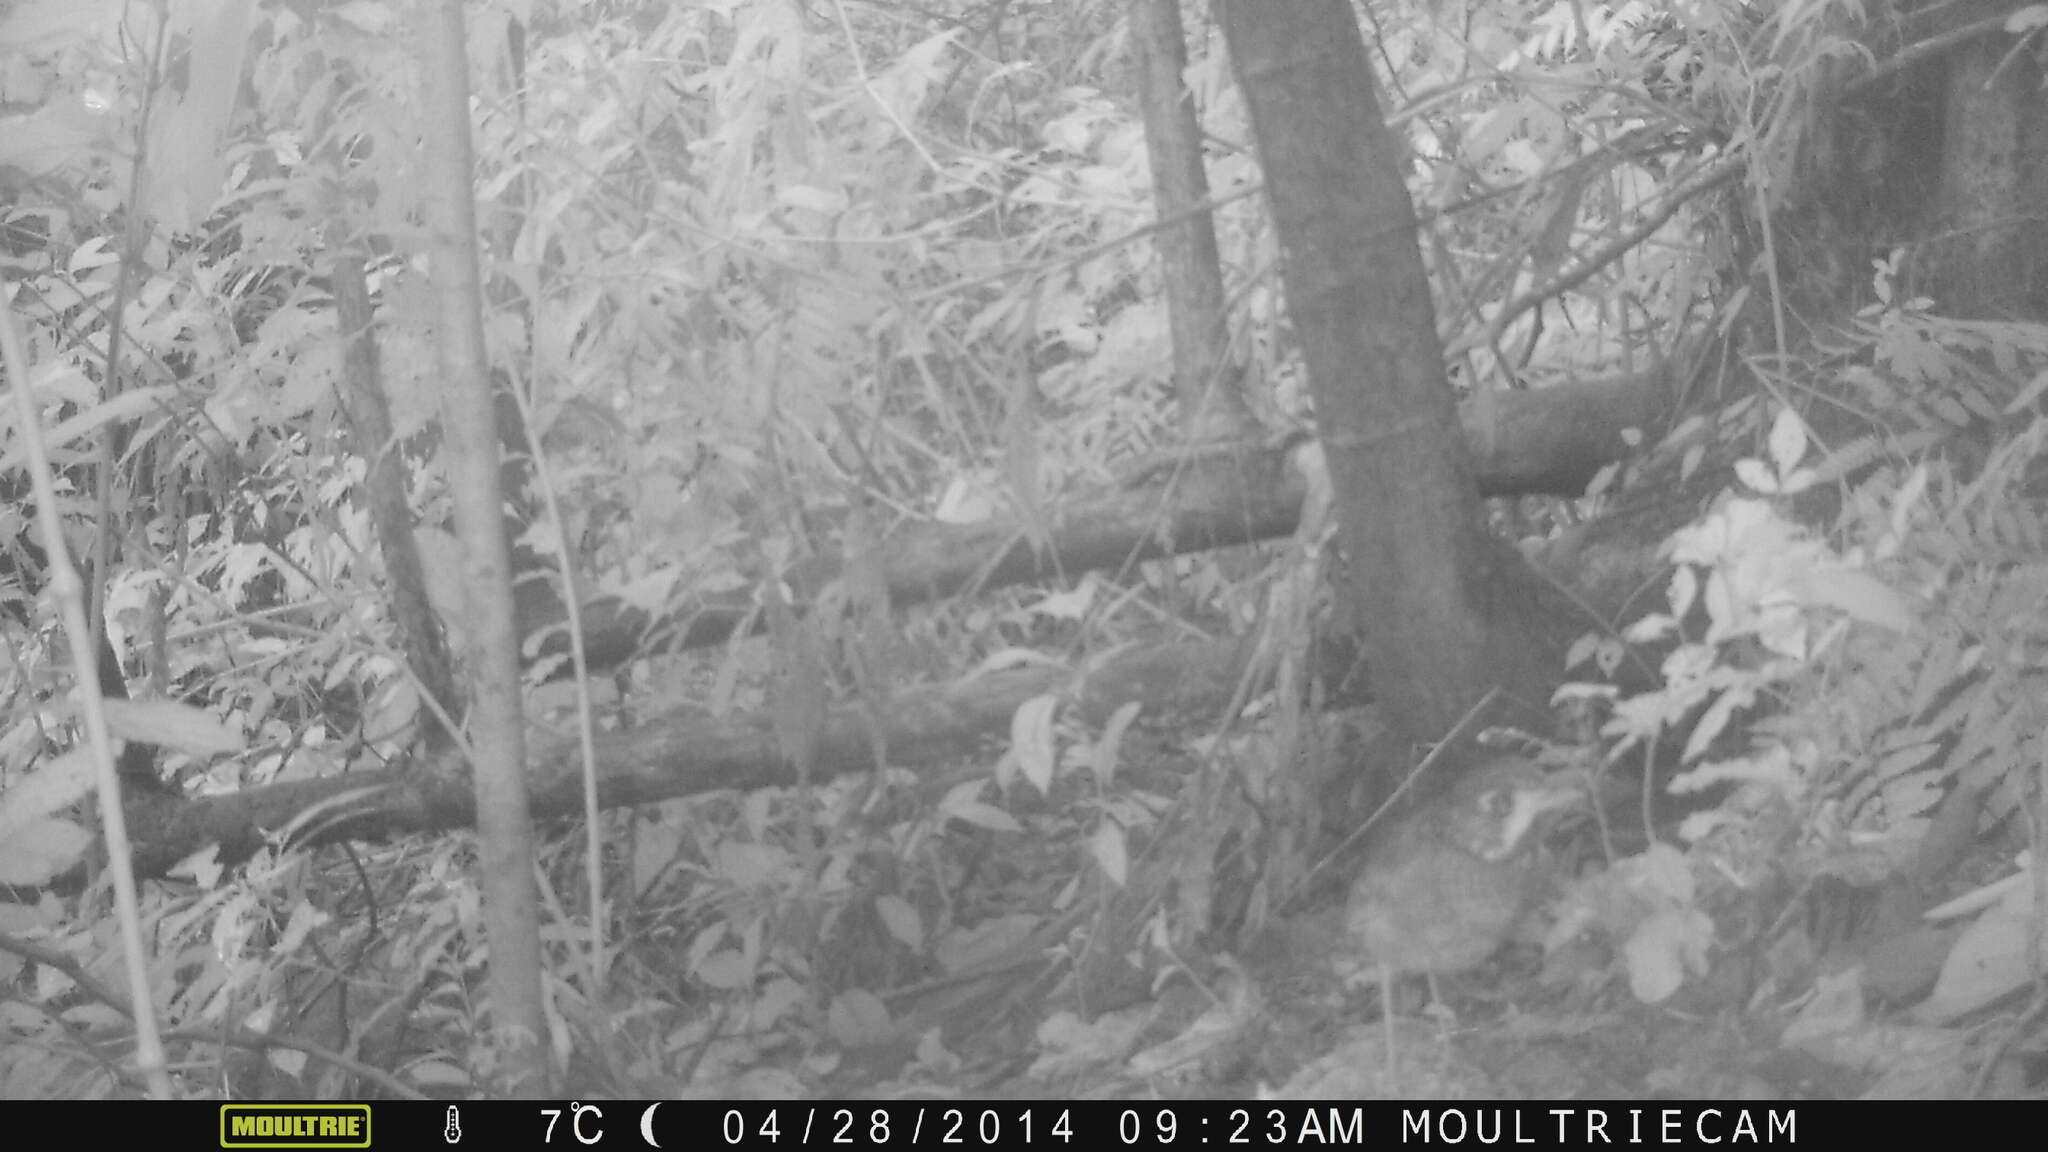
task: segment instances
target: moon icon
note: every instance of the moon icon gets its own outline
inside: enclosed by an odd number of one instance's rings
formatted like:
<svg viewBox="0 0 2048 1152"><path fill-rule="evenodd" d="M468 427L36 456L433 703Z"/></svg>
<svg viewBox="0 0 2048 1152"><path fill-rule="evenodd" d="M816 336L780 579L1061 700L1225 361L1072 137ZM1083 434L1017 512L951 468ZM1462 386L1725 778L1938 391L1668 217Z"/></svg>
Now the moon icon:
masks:
<svg viewBox="0 0 2048 1152"><path fill-rule="evenodd" d="M646 1108L640 1120L639 1129L644 1141L651 1147L659 1149L659 1145L655 1138L652 1127L655 1114L660 1102L655 1102Z"/></svg>

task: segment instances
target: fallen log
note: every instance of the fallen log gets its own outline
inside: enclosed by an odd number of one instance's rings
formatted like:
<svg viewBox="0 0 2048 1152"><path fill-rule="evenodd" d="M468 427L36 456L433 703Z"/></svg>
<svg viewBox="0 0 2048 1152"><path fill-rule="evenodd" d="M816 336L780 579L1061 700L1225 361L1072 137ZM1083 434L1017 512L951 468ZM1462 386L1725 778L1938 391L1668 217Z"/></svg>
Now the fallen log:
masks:
<svg viewBox="0 0 2048 1152"><path fill-rule="evenodd" d="M994 672L952 683L904 688L892 694L887 715L877 719L890 765L919 768L958 763L975 755L989 738L1005 733L1017 708L1035 697L1055 693L1089 723L1099 724L1124 703L1139 703L1142 715L1215 715L1231 699L1242 664L1236 642L1189 642L1118 651L1082 667L1033 666ZM220 843L224 862L244 858L268 836L292 829L292 844L303 846L444 830L473 824L473 797L457 756L425 754L389 767L259 787L182 802L151 825L134 850L138 876L163 876L174 863L210 843ZM718 717L687 709L666 714L632 729L599 735L596 746L600 806L611 808L719 791L795 785L797 774L780 753L772 721L764 713ZM580 763L573 737L543 736L530 741L531 805L536 819L571 817L582 814ZM847 704L828 710L811 775L813 782L875 769L873 733L864 709Z"/></svg>
<svg viewBox="0 0 2048 1152"><path fill-rule="evenodd" d="M894 530L883 550L889 603L895 611L969 592L1068 578L1086 571L1115 570L1143 561L1286 536L1294 531L1305 487L1280 445L1206 451L1188 470L1160 469L1146 481L1064 504L1042 547L1014 520L964 525L919 522ZM1656 373L1494 394L1483 411L1469 402L1459 409L1483 495L1581 495L1598 470L1629 452L1623 433L1661 419L1667 393ZM758 625L751 592L698 599L657 614L614 596L595 597L582 608L586 660L593 669L615 668L636 656L720 645L738 628ZM781 575L800 603L814 600L841 575L837 556L824 555ZM544 658L567 653L562 610L555 604L549 617L524 621L527 633L550 632L537 649Z"/></svg>
<svg viewBox="0 0 2048 1152"><path fill-rule="evenodd" d="M1306 484L1277 445L1221 452L1065 508L1043 548L1015 524L914 525L892 536L886 549L888 593L895 609L973 591L1284 536L1294 530ZM1172 644L1119 652L1087 668L1033 667L891 692L880 735L892 766L920 768L962 760L1005 730L1018 707L1035 696L1057 692L1096 723L1128 701L1152 715L1164 711L1212 716L1229 702L1242 666L1236 642ZM137 872L152 877L208 843L219 843L223 860L243 859L266 835L292 828L294 843L308 845L460 828L473 822L472 796L456 756L425 753L390 767L194 799L164 811L137 847ZM633 805L720 790L795 784L766 714L716 718L678 711L597 739L601 806ZM1496 427L1517 430L1478 450L1486 492L1571 491L1626 449L1620 431L1648 417L1642 386L1612 381L1497 397ZM584 610L590 665L613 668L636 653L696 647L723 641L754 616L751 601L700 604L660 620L615 598L599 598ZM575 816L582 811L579 765L572 740L542 738L531 742L532 805L536 818ZM867 712L846 705L827 712L812 779L874 769L874 742ZM784 577L801 597L812 598L840 574L829 559ZM1470 419L1467 436L1483 438Z"/></svg>

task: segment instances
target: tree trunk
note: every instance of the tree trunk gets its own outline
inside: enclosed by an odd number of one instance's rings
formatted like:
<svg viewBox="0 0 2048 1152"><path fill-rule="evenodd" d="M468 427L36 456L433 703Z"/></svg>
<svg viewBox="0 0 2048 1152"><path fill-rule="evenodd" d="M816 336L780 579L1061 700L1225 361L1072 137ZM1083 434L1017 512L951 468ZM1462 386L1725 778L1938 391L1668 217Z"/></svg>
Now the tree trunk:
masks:
<svg viewBox="0 0 2048 1152"><path fill-rule="evenodd" d="M2040 319L2048 314L2048 230L2040 227L2041 204L2048 201L2048 101L2042 100L2043 69L2000 15L1967 5L1921 4L1903 16L1919 38L1860 74L1844 59L1840 91L1813 95L1814 123L1786 199L1789 210L1778 214L1780 268L1802 311L1844 316L1871 299L1871 262L1898 247L1907 253L1900 295L1928 295L1942 316Z"/></svg>
<svg viewBox="0 0 2048 1152"><path fill-rule="evenodd" d="M470 721L484 922L490 949L492 1028L500 1043L495 1087L519 1096L540 1093L549 1085L537 901L531 872L536 858L527 791L517 639L493 403L486 374L477 257L464 25L460 0L438 0L415 9L422 22L421 52L429 164L428 224L432 243L432 278L439 325L437 344L443 381L441 410L469 589L468 622L476 687Z"/></svg>
<svg viewBox="0 0 2048 1152"><path fill-rule="evenodd" d="M1541 667L1493 626L1494 582L1513 580L1515 560L1503 555L1484 530L1473 457L1462 436L1439 345L1431 295L1419 248L1402 147L1387 129L1353 9L1343 0L1262 5L1231 0L1220 7L1226 39L1248 105L1283 253L1283 277L1290 315L1301 343L1335 491L1341 543L1349 566L1346 592L1371 670L1371 685L1400 734L1419 741L1441 737L1492 686L1533 687Z"/></svg>
<svg viewBox="0 0 2048 1152"><path fill-rule="evenodd" d="M1160 257L1174 360L1174 388L1184 434L1189 442L1230 438L1258 426L1241 394L1241 378L1229 349L1229 325L1199 129L1192 98L1182 76L1188 64L1178 0L1139 0L1129 10L1156 213L1161 223L1154 242Z"/></svg>

